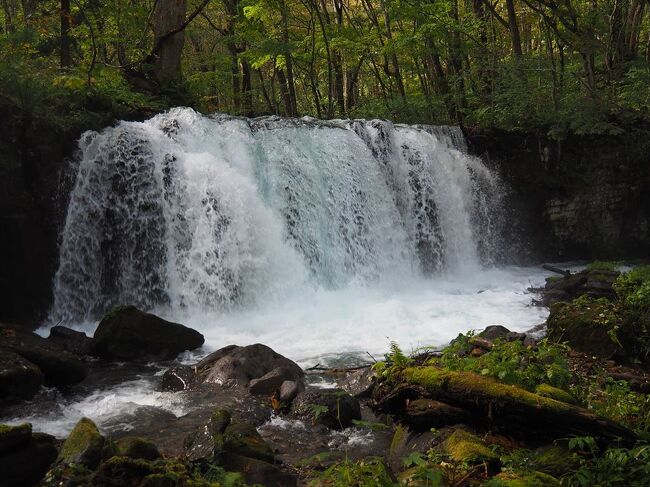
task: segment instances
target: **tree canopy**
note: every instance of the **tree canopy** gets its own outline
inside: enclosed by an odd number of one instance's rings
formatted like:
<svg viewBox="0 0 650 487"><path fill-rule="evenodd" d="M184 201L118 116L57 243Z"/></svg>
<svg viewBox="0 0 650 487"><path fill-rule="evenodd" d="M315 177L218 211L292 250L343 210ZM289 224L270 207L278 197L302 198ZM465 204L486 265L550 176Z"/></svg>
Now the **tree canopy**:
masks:
<svg viewBox="0 0 650 487"><path fill-rule="evenodd" d="M83 99L113 105L144 105L153 110L174 104L191 105L205 112L223 112L242 115L277 114L287 116L309 115L324 118L386 117L397 121L420 123L451 123L549 132L559 136L568 132L595 134L620 132L625 124L647 119L650 100L650 2L646 0L58 0L2 0L0 47L0 104L77 103Z"/></svg>

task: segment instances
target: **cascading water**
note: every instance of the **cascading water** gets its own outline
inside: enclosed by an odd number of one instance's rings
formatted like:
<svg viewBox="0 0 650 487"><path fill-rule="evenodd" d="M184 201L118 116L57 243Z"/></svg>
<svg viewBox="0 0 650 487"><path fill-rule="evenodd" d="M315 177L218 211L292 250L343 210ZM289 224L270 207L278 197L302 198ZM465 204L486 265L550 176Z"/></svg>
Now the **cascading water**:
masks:
<svg viewBox="0 0 650 487"><path fill-rule="evenodd" d="M342 289L346 286L445 273L475 272L484 264L492 264L502 246L499 240L502 191L498 178L477 158L467 155L463 135L457 127L406 126L378 120L324 121L309 119L206 117L186 108L175 109L143 123L123 122L100 133L85 133L80 142L81 153L76 183L72 192L60 248L60 265L55 277L52 321L80 322L94 319L114 305L128 302L147 309L165 305L172 309L245 309L269 298L279 298L292 291L309 288Z"/></svg>

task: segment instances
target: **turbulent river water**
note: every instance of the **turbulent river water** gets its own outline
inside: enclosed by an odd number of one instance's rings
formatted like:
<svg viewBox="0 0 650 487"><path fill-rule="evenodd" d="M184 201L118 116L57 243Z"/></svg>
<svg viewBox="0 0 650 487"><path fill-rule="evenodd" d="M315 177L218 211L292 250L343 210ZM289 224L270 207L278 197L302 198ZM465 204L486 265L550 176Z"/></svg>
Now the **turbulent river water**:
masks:
<svg viewBox="0 0 650 487"><path fill-rule="evenodd" d="M264 343L304 365L380 355L393 340L407 351L444 344L462 331L500 323L514 330L525 330L545 320L545 309L532 307L528 286L542 284L544 274L537 269L508 266L514 237L507 226L505 189L497 175L478 158L468 155L461 130L455 127L407 126L378 120L362 121L205 116L180 107L141 123L123 122L102 132L83 134L60 250L60 265L54 281L54 302L49 320L92 333L101 315L115 305L129 303L200 330L206 337L205 352L230 344ZM110 418L125 407L156 403L179 415L183 408L173 398L153 392L152 380L120 384L68 400L58 414L34 413L30 419L43 429L62 434L81 415Z"/></svg>

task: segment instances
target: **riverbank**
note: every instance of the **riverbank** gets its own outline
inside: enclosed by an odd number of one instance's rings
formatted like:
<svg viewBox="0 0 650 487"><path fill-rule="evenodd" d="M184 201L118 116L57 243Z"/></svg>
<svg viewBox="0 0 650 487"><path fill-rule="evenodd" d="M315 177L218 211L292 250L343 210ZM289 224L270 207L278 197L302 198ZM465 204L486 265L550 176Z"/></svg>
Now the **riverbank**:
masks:
<svg viewBox="0 0 650 487"><path fill-rule="evenodd" d="M135 485L182 485L190 481L200 485L239 485L239 481L267 485L427 485L473 485L579 485L581 477L600 479L610 485L646 485L648 460L646 443L650 426L650 376L647 371L647 348L626 341L629 318L643 298L648 281L644 267L620 277L607 265L597 264L569 278L550 278L541 293L543 302L553 303L547 339L493 325L481 332L461 334L443 351L422 350L407 355L394 343L382 361L367 366L302 368L264 346L226 347L200 359L185 355L186 365L159 360L166 352L166 322L156 321L160 337L143 342L147 352L124 348L138 345L114 327L127 331L135 315L128 308L114 311L102 321L100 338L85 339L74 333L57 332L58 346L77 352L93 382L133 384L147 375L155 378L146 394L163 397L179 406L176 414L153 407L139 407L103 425L100 433L89 420L76 425L64 443L50 436L4 427L0 462L9 460L18 473L23 455L37 456L48 469L45 486L65 480L96 485L117 485L115 479ZM561 329L566 308L582 313L583 333L568 335ZM613 332L602 334L598 348L595 335L585 332L589 326L605 326ZM591 313L594 304L610 307L609 321L604 325L600 315ZM83 360L86 353L101 354L101 360ZM192 331L175 330L192 340ZM186 341L178 347L192 348L196 345ZM89 396L88 401L100 402L102 398ZM4 340L13 339L5 329ZM113 363L118 353L122 363ZM646 326L637 319L634 326Z"/></svg>

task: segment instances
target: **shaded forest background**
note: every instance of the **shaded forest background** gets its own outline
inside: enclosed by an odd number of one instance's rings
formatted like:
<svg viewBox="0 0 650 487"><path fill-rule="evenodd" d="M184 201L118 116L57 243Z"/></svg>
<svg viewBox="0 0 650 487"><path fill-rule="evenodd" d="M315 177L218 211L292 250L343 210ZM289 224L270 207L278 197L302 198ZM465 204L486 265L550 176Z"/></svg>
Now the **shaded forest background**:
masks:
<svg viewBox="0 0 650 487"><path fill-rule="evenodd" d="M31 126L44 118L62 128L67 125L94 126L101 120L156 112L173 105L190 105L203 112L223 112L242 115L276 114L290 116L389 118L398 122L450 124L535 132L559 139L568 134L620 134L629 126L647 120L650 101L650 3L646 0L58 0L2 0L0 51L0 108Z"/></svg>

